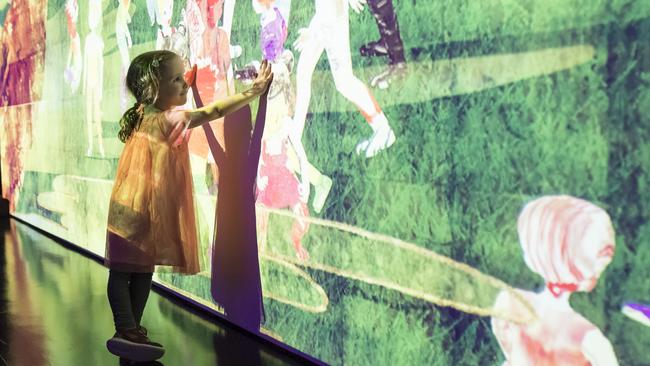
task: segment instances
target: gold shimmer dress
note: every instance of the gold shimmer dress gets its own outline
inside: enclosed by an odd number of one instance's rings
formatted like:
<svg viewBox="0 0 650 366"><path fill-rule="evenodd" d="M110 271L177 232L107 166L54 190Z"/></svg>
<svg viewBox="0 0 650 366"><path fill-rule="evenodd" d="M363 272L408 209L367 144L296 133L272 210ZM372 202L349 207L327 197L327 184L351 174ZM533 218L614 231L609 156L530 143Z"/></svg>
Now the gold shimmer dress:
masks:
<svg viewBox="0 0 650 366"><path fill-rule="evenodd" d="M199 273L198 247L188 147L188 131L184 128L189 122L183 110L146 112L140 125L127 141L119 161L109 207L105 265L111 269L126 272L153 272L155 265L173 266L173 271L186 274Z"/></svg>

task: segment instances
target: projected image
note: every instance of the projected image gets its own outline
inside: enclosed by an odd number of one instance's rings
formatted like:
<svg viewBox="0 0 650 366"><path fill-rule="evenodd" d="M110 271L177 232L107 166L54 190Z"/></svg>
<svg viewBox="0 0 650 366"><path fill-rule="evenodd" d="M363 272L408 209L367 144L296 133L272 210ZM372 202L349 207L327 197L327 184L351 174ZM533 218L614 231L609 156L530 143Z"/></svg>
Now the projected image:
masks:
<svg viewBox="0 0 650 366"><path fill-rule="evenodd" d="M104 256L109 198L123 145L117 137L120 116L135 102L123 83L130 61L140 53L160 48L177 52L188 70L196 65L196 88L185 109L246 90L265 58L270 62L275 77L268 95L255 188L258 251L263 295L263 314L259 332L333 365L464 364L496 365L547 364L650 365L650 310L650 192L650 121L644 107L650 104L650 64L644 35L650 28L650 6L643 0L486 1L272 0L0 0L0 60L2 189L14 215L97 254ZM224 258L215 244L217 198L226 181L210 146L233 147L221 119L190 131L189 144L199 245L200 273L188 277L158 266L154 280L229 317L223 300L215 292L215 258Z"/></svg>

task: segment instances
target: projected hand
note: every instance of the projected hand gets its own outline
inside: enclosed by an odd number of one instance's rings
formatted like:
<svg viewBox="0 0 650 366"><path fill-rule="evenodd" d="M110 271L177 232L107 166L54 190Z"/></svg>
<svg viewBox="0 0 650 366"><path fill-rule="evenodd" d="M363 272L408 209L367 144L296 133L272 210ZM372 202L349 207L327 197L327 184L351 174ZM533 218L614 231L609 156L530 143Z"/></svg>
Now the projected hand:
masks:
<svg viewBox="0 0 650 366"><path fill-rule="evenodd" d="M367 0L348 0L348 1L350 8L354 10L357 14L361 13L361 11L363 11L365 5L367 4Z"/></svg>
<svg viewBox="0 0 650 366"><path fill-rule="evenodd" d="M268 185L268 176L259 176L257 180L257 186L259 191L264 191Z"/></svg>
<svg viewBox="0 0 650 366"><path fill-rule="evenodd" d="M253 82L251 89L256 95L261 95L265 93L268 89L272 80L273 76L270 65L267 60L264 60L261 65L257 76Z"/></svg>
<svg viewBox="0 0 650 366"><path fill-rule="evenodd" d="M305 49L307 45L315 40L315 37L314 37L311 29L307 28L302 28L298 30L299 36L293 44L295 50L299 52L301 52Z"/></svg>

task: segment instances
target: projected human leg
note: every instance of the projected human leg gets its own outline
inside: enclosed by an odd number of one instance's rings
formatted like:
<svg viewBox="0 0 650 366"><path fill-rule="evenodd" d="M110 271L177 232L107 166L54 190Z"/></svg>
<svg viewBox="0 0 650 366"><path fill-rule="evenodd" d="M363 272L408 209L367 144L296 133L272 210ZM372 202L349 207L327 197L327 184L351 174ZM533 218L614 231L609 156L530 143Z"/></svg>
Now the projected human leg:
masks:
<svg viewBox="0 0 650 366"><path fill-rule="evenodd" d="M349 30L348 7L347 2L341 0L331 1L316 0L315 4L316 12L307 29L303 29L295 45L300 52L297 69L297 94L296 111L294 117L299 136L302 134L311 94L311 84L313 71L323 51L326 51L328 60L337 91L356 106L367 121L373 132L370 138L363 140L356 145L356 152L367 157L372 157L381 151L391 146L396 139L385 115L368 89L353 73L352 68L349 41Z"/></svg>
<svg viewBox="0 0 650 366"><path fill-rule="evenodd" d="M83 74L84 72L84 93L86 97L86 125L88 136L88 144L86 155L90 157L94 155L94 143L97 142L99 155L103 158L105 154L103 141L102 120L102 112L101 107L103 91L103 78L104 60L103 56L104 44L101 34L102 9L100 0L89 0L89 13L88 23L90 28L90 32L85 39Z"/></svg>
<svg viewBox="0 0 650 366"><path fill-rule="evenodd" d="M370 83L372 87L377 87L384 89L388 87L392 81L404 75L406 71L406 63L404 55L404 48L401 36L397 17L395 13L392 0L369 0L368 5L376 21L380 36L378 41L371 42L365 45L360 48L360 53L365 56L388 56L389 60L389 65L387 69L373 78Z"/></svg>

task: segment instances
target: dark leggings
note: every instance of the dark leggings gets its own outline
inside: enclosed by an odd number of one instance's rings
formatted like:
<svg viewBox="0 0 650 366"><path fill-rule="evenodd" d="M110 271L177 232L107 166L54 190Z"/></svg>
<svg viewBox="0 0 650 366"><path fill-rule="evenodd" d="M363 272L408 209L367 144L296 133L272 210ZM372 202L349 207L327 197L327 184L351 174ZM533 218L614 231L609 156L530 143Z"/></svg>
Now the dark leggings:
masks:
<svg viewBox="0 0 650 366"><path fill-rule="evenodd" d="M109 302L113 313L114 321L116 330L129 329L137 327L140 323L145 306L150 292L153 273L132 273L109 270L109 276L107 290Z"/></svg>

